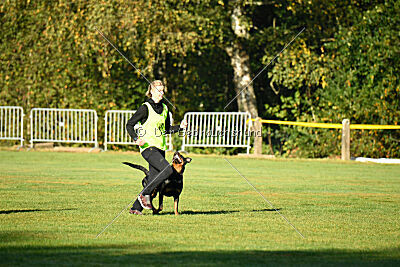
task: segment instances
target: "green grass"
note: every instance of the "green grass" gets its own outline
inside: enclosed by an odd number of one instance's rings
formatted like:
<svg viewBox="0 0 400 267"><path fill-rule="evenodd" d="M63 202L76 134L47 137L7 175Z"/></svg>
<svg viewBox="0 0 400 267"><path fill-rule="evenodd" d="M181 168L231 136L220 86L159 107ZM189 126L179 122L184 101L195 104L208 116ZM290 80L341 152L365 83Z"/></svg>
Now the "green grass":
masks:
<svg viewBox="0 0 400 267"><path fill-rule="evenodd" d="M221 156L193 156L193 162L187 166L180 206L181 216L173 216L173 201L170 197L164 200L165 212L155 217L147 210L144 216L132 216L126 211L96 240L96 235L130 202L141 189L140 184L142 173L121 164L122 160L146 164L139 154L125 153L102 153L96 154L76 153L28 152L0 151L0 265L123 265L158 264L211 266L216 265L274 265L278 264L307 265L400 265L400 166L318 160L272 160L229 157L229 161L264 194L267 199L304 235L304 239L275 211L270 207Z"/></svg>

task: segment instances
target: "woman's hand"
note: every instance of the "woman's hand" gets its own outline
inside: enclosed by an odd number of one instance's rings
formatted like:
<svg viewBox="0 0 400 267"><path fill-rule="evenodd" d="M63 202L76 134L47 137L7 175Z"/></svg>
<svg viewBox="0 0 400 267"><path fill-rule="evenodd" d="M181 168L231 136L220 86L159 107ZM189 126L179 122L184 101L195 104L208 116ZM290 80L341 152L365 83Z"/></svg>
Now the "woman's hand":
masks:
<svg viewBox="0 0 400 267"><path fill-rule="evenodd" d="M143 139L139 138L136 142L137 145L142 146L147 142Z"/></svg>
<svg viewBox="0 0 400 267"><path fill-rule="evenodd" d="M180 128L185 129L186 129L188 124L186 120L182 120L180 126Z"/></svg>

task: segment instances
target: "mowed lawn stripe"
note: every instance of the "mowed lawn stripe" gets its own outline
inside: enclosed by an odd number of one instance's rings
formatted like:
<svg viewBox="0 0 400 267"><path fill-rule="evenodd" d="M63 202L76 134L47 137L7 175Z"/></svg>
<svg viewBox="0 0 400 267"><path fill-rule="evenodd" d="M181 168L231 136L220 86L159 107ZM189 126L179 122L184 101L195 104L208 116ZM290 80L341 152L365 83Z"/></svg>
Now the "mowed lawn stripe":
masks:
<svg viewBox="0 0 400 267"><path fill-rule="evenodd" d="M304 240L271 208L221 156L190 155L193 159L186 169L180 204L181 216L173 216L173 201L170 197L164 200L165 211L155 217L147 210L144 216L133 216L126 211L97 239L93 238L140 192L143 173L125 166L121 162L128 161L147 166L139 154L110 152L94 154L86 153L20 152L0 151L0 255L2 263L18 265L68 264L83 265L157 264L178 265L258 265L272 264L321 265L343 264L356 265L366 264L395 265L400 263L400 224L398 218L400 211L400 166L323 160L261 159L229 157L229 161L285 216L306 236ZM167 160L171 160L171 154L167 154Z"/></svg>

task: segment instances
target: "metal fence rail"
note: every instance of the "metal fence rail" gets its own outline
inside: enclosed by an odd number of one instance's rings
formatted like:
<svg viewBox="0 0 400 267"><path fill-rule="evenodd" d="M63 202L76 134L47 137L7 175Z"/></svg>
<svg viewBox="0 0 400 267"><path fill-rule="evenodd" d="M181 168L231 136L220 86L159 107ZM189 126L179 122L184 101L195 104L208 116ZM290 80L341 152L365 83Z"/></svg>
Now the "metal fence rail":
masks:
<svg viewBox="0 0 400 267"><path fill-rule="evenodd" d="M24 113L22 107L12 106L0 106L0 140L19 140L22 148L23 145L23 121Z"/></svg>
<svg viewBox="0 0 400 267"><path fill-rule="evenodd" d="M126 129L126 125L128 121L136 111L134 110L107 110L105 116L105 127L104 148L106 152L109 144L130 145L134 145L134 141L132 139L129 135ZM168 150L173 150L172 139L171 134L166 135L167 141ZM173 124L172 114L169 113L171 124Z"/></svg>
<svg viewBox="0 0 400 267"><path fill-rule="evenodd" d="M65 109L43 108L33 108L30 113L31 137L30 143L32 148L34 142L55 142L78 143L86 143L93 144L98 148L97 133L97 114L95 110L83 109Z"/></svg>
<svg viewBox="0 0 400 267"><path fill-rule="evenodd" d="M187 129L183 137L182 144L182 149L184 152L186 147L243 147L247 148L247 154L249 153L250 147L250 124L248 122L251 118L250 114L246 112L189 112L184 116L188 123Z"/></svg>

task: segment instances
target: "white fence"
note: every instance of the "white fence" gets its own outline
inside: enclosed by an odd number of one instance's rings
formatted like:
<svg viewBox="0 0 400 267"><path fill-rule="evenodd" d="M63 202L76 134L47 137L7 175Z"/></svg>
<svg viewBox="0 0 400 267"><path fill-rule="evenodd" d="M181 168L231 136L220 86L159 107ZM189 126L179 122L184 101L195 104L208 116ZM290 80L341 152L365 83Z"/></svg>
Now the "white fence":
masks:
<svg viewBox="0 0 400 267"><path fill-rule="evenodd" d="M185 118L188 123L188 127L182 139L182 151L187 147L246 147L249 154L250 146L250 114L246 112L190 112L185 114ZM64 109L42 108L33 108L30 113L30 132L31 134L30 145L32 149L34 142L90 143L98 148L97 133L97 114L95 110L83 109ZM123 144L132 145L134 143L126 130L126 123L136 111L132 110L126 111L118 110L108 110L105 115L105 126L104 149L106 151L109 144ZM6 106L0 106L0 140L19 140L23 147L23 119L24 115L22 107ZM171 134L167 134L167 141L168 150L173 150ZM174 123L170 112L169 113L171 124Z"/></svg>
<svg viewBox="0 0 400 267"><path fill-rule="evenodd" d="M30 141L32 149L34 142L55 142L78 143L90 143L98 147L97 136L97 114L95 110L83 109L64 109L42 108L33 108L30 113L31 129L31 139Z"/></svg>
<svg viewBox="0 0 400 267"><path fill-rule="evenodd" d="M20 140L21 144L21 148L23 145L23 119L24 115L22 107L10 106L0 106L0 140Z"/></svg>
<svg viewBox="0 0 400 267"><path fill-rule="evenodd" d="M126 125L128 121L136 111L134 110L122 111L124 110L107 110L105 116L105 129L104 146L104 150L107 151L107 147L109 144L132 145L134 145L134 142L127 132ZM167 142L168 150L173 150L171 134L167 134ZM169 113L171 124L173 124L173 121L171 113Z"/></svg>
<svg viewBox="0 0 400 267"><path fill-rule="evenodd" d="M250 146L250 127L251 117L249 113L245 112L190 112L185 114L185 118L188 122L188 126L182 141L182 149L184 152L186 147L242 147L247 148L247 154L249 154Z"/></svg>

